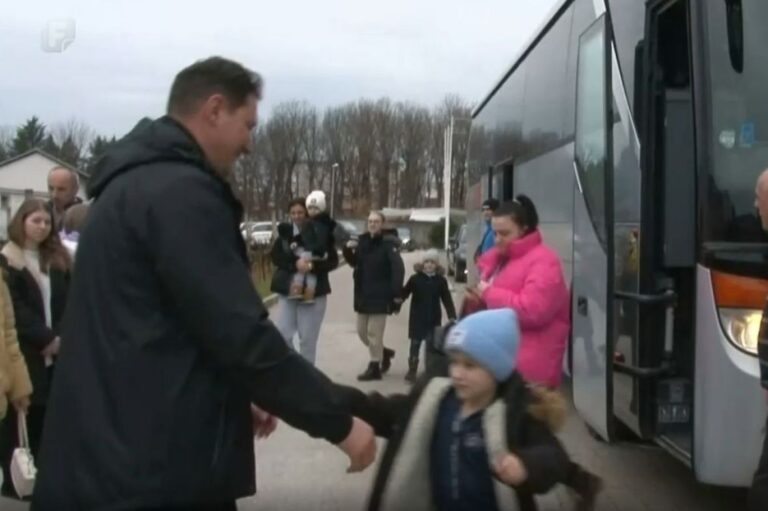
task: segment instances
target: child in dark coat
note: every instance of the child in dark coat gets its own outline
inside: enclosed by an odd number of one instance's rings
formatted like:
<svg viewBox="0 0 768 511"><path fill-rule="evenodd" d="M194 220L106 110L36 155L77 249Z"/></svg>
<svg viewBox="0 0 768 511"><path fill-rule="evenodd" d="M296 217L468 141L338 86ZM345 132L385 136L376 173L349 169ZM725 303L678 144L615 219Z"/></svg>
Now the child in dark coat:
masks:
<svg viewBox="0 0 768 511"><path fill-rule="evenodd" d="M421 264L415 265L415 274L411 276L402 291L400 302L405 301L412 295L409 323L410 353L408 364L408 371L405 377L407 381L413 383L416 378L419 361L419 355L422 342L431 338L435 328L441 325L442 320L441 301L446 311L448 319L452 321L456 319L456 312L447 281L439 264L439 253L435 250L430 250L425 253Z"/></svg>
<svg viewBox="0 0 768 511"><path fill-rule="evenodd" d="M569 459L549 427L535 417L552 417L514 371L519 342L519 330L516 315L510 308L479 312L461 321L449 332L446 347L451 357L450 378L434 378L417 384L409 395L383 396L377 393L367 395L356 389L338 386L354 414L372 425L378 435L389 439L376 476L368 508L372 511L452 511L476 509L486 511L532 511L537 509L533 494L546 492L565 477Z"/></svg>

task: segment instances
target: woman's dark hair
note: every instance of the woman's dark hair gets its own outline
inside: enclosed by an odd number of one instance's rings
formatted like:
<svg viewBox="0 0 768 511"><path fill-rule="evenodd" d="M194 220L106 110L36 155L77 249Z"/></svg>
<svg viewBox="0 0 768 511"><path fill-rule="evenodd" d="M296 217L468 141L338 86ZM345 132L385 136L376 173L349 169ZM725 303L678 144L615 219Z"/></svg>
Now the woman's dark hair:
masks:
<svg viewBox="0 0 768 511"><path fill-rule="evenodd" d="M503 203L493 214L494 217L509 217L522 228L527 233L538 229L539 220L538 213L532 200L527 195L518 195L514 200Z"/></svg>
<svg viewBox="0 0 768 511"><path fill-rule="evenodd" d="M293 199L288 203L288 204L287 210L288 212L296 206L300 206L304 209L305 213L308 213L306 206L306 199L302 197L298 197Z"/></svg>

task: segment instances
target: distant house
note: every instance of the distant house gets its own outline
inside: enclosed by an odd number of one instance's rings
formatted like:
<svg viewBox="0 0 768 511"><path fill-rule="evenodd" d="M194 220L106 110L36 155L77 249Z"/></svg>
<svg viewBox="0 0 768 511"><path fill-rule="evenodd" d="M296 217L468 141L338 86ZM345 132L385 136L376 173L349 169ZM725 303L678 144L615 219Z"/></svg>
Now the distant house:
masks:
<svg viewBox="0 0 768 511"><path fill-rule="evenodd" d="M0 162L0 240L7 240L7 226L14 214L26 198L33 197L44 199L49 198L47 183L48 174L54 167L63 167L71 169L77 172L80 180L80 195L83 196L86 176L75 168L40 149L34 149L4 161Z"/></svg>

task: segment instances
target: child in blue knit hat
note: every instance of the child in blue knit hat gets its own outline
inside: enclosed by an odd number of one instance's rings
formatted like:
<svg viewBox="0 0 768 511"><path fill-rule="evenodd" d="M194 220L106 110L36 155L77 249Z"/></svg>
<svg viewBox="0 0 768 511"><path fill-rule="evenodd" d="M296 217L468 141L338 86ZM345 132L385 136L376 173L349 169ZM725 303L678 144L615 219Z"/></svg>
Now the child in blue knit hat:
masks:
<svg viewBox="0 0 768 511"><path fill-rule="evenodd" d="M546 492L564 477L568 464L567 456L547 425L533 415L548 416L514 368L520 339L516 314L510 309L497 309L477 313L462 320L449 332L445 346L450 356L450 377L429 379L418 383L409 395L365 394L356 389L339 386L353 413L373 426L377 434L389 440L380 464L368 506L371 511L415 511L502 510L529 511L537 509L533 494Z"/></svg>

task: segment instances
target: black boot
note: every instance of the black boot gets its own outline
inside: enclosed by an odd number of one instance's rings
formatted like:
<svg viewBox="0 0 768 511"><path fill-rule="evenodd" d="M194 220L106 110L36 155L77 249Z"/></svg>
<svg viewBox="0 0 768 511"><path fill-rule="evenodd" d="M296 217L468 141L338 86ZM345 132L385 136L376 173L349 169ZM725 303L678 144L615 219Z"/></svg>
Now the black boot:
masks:
<svg viewBox="0 0 768 511"><path fill-rule="evenodd" d="M407 372L405 376L405 380L410 383L414 383L417 377L417 374L419 359L414 357L410 357L408 363L409 367Z"/></svg>
<svg viewBox="0 0 768 511"><path fill-rule="evenodd" d="M381 365L381 373L386 374L391 367L391 361L395 356L395 351L384 347L383 355L383 359Z"/></svg>
<svg viewBox="0 0 768 511"><path fill-rule="evenodd" d="M358 381L374 381L382 379L382 373L378 362L370 362L368 367L365 372L361 374L357 377Z"/></svg>

